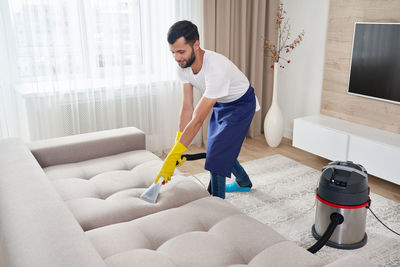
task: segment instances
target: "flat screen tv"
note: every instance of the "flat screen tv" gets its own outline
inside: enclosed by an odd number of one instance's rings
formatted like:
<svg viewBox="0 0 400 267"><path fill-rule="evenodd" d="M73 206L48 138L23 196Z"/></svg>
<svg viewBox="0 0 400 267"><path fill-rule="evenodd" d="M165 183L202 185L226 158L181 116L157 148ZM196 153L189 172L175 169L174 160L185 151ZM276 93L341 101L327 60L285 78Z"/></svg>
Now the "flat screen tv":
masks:
<svg viewBox="0 0 400 267"><path fill-rule="evenodd" d="M400 104L400 23L369 23L359 22L355 24L350 73L348 92L354 94L371 98L388 101L394 103Z"/></svg>

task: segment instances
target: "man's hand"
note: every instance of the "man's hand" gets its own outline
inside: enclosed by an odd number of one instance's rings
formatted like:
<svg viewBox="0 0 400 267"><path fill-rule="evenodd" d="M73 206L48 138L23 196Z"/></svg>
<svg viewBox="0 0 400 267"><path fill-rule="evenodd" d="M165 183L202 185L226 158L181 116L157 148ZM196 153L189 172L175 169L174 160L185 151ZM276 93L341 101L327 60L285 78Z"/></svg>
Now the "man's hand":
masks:
<svg viewBox="0 0 400 267"><path fill-rule="evenodd" d="M183 165L184 163L185 161L186 163L187 158L185 157L181 158L180 158L177 163L176 167L179 167Z"/></svg>
<svg viewBox="0 0 400 267"><path fill-rule="evenodd" d="M176 167L177 162L181 161L181 157L183 153L188 149L178 141L176 143L169 153L164 161L163 165L155 181L155 184L157 184L159 180L160 177L164 177L164 179L165 183L166 183L171 180L171 176L172 176Z"/></svg>
<svg viewBox="0 0 400 267"><path fill-rule="evenodd" d="M186 161L186 157L182 158L180 158L177 163L176 167L178 167L182 166L185 161ZM179 140L182 134L182 132L178 131L176 136L175 143L176 144ZM171 149L172 151L172 148Z"/></svg>

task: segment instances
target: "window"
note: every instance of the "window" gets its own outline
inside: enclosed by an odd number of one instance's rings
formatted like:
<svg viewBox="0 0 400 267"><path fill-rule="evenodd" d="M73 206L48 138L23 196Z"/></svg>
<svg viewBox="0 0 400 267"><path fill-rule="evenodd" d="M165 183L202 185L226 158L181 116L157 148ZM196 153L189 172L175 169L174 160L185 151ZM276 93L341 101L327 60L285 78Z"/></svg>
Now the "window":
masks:
<svg viewBox="0 0 400 267"><path fill-rule="evenodd" d="M139 0L107 0L79 1L57 0L46 1L34 0L25 1L19 0L9 2L16 43L16 53L20 82L46 82L54 80L73 80L91 78L102 79L109 72L127 75L140 71L143 64L141 21L141 5Z"/></svg>

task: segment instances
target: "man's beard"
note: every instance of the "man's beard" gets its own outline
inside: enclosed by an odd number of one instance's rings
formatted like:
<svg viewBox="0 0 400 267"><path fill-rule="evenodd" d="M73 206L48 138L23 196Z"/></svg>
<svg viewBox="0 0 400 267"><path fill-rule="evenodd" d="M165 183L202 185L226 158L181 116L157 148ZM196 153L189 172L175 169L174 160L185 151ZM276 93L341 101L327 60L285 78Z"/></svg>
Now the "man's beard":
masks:
<svg viewBox="0 0 400 267"><path fill-rule="evenodd" d="M192 53L190 57L187 61L187 63L183 66L180 65L182 69L183 68L187 68L191 66L194 62L196 58L193 47L192 48Z"/></svg>

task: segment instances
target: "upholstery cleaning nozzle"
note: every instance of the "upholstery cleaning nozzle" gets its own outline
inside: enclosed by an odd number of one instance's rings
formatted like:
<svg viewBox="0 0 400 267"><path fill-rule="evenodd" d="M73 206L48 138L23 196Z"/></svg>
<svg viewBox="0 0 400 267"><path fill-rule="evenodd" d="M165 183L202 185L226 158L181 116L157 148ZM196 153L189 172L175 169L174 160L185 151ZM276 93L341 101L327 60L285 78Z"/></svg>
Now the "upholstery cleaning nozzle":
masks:
<svg viewBox="0 0 400 267"><path fill-rule="evenodd" d="M153 183L150 187L145 190L140 197L141 199L146 201L150 203L156 203L160 191L161 185L165 184L164 177L160 177L160 178L157 184ZM182 159L184 158L189 161L195 160L202 159L206 158L206 153L200 153L196 154L190 154L192 155L186 154L182 155ZM178 161L177 164L178 166Z"/></svg>
<svg viewBox="0 0 400 267"><path fill-rule="evenodd" d="M163 176L162 178L161 176L157 184L156 183L152 183L152 185L145 190L140 197L141 199L146 201L150 203L156 203L159 193L162 184L165 184Z"/></svg>

